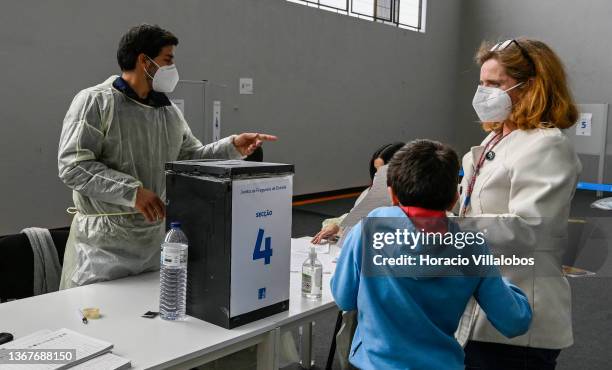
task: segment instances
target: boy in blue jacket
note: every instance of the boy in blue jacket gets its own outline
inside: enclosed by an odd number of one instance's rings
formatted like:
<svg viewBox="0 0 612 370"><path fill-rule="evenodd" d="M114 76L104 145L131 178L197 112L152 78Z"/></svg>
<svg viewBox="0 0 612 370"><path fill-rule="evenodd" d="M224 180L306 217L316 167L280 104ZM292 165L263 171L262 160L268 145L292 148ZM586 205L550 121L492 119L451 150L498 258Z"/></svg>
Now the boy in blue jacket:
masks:
<svg viewBox="0 0 612 370"><path fill-rule="evenodd" d="M361 369L410 369L455 370L464 369L464 351L453 335L470 297L474 296L491 322L501 333L509 337L521 335L528 330L532 313L526 296L519 288L507 282L498 274L461 274L447 273L452 267L442 267L438 276L425 268L404 269L416 275L409 276L395 273L377 274L370 258L373 245L364 245L371 241L367 224L362 221L353 228L345 240L331 284L332 293L337 304L343 310L358 310L358 324L351 346L350 363ZM457 154L449 147L436 141L418 140L408 144L398 151L389 163L388 182L394 206L375 209L369 215L369 220L378 220L374 231L392 233L399 219L410 232L439 232L458 231L446 220L446 210L451 209L457 199L457 175L460 169ZM409 250L415 257L426 252L424 245L415 245ZM448 254L437 249L437 256ZM363 273L373 269L375 273Z"/></svg>

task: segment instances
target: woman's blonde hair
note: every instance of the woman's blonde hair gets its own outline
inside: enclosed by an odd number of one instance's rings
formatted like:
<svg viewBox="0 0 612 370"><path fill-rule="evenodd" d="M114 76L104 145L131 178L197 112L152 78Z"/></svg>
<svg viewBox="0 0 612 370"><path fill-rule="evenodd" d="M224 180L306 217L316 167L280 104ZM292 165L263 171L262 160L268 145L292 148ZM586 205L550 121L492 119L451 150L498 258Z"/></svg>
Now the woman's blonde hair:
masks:
<svg viewBox="0 0 612 370"><path fill-rule="evenodd" d="M519 129L526 130L537 128L549 128L554 127L565 129L574 125L578 118L578 112L568 87L567 78L562 62L556 54L544 42L523 38L516 40L503 49L491 51L493 44L486 42L482 43L475 57L477 63L481 66L488 60L493 59L497 60L505 69L506 74L519 82L523 82L519 100L513 104L512 111L508 119ZM502 122L483 122L483 128L487 131L497 130L501 128Z"/></svg>

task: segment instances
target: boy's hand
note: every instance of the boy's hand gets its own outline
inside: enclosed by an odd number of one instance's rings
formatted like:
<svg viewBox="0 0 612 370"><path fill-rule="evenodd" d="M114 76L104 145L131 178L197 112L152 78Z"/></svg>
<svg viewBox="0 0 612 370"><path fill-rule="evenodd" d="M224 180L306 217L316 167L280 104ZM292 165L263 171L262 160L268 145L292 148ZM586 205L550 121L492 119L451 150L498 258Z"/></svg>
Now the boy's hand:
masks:
<svg viewBox="0 0 612 370"><path fill-rule="evenodd" d="M311 241L312 244L320 244L323 239L329 239L329 238L334 236L340 231L340 227L338 225L334 224L333 225L329 225L325 227L315 235Z"/></svg>

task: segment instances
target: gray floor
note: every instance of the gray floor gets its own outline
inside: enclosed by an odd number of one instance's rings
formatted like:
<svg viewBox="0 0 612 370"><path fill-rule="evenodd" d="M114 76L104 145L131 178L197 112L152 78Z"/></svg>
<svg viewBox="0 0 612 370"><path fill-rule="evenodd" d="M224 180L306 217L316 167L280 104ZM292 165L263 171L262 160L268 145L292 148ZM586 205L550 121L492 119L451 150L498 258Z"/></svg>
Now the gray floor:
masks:
<svg viewBox="0 0 612 370"><path fill-rule="evenodd" d="M612 278L605 278L598 276L589 278L579 278L569 279L572 287L573 303L574 336L575 344L562 352L559 358L557 369L562 370L578 369L601 370L612 368L612 347L610 346L612 333ZM309 235L313 235L320 229L321 221L329 217L335 217L349 210L352 206L354 198L302 206L294 208L293 217L293 236L297 237ZM314 349L315 369L324 368L327 358L333 329L335 322L335 315L330 316L316 323L314 331ZM575 197L571 216L575 218L586 217L608 217L608 213L588 207L596 198L594 192L578 192ZM285 369L299 369L299 365L291 365Z"/></svg>
<svg viewBox="0 0 612 370"><path fill-rule="evenodd" d="M612 333L612 279L609 273L604 278L605 271L591 278L577 278L569 279L572 289L572 299L574 342L573 346L561 352L558 369L562 370L579 369L600 370L612 368L612 349L611 345ZM572 207L571 217L586 220L590 222L597 219L607 225L612 224L606 220L612 216L612 212L608 212L591 208L589 204L598 199L594 192L580 191L575 195ZM609 244L610 237L606 237L605 242ZM607 253L601 257L608 260Z"/></svg>

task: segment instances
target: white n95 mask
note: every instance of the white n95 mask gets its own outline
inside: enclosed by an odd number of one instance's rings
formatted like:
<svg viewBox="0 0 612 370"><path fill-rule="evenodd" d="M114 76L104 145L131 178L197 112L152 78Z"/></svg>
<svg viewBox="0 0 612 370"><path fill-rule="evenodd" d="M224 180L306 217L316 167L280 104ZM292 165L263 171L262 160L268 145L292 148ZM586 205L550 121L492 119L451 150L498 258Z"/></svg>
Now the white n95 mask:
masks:
<svg viewBox="0 0 612 370"><path fill-rule="evenodd" d="M474 108L481 122L504 122L509 116L512 109L512 102L510 97L507 92L523 84L522 82L507 90L491 87L487 87L479 85L472 102Z"/></svg>
<svg viewBox="0 0 612 370"><path fill-rule="evenodd" d="M155 64L158 68L153 77L151 77L145 68L145 72L152 80L152 87L154 91L165 93L171 93L175 88L179 80L179 76L178 71L175 65L163 66L159 66L153 59L149 58L149 60Z"/></svg>

